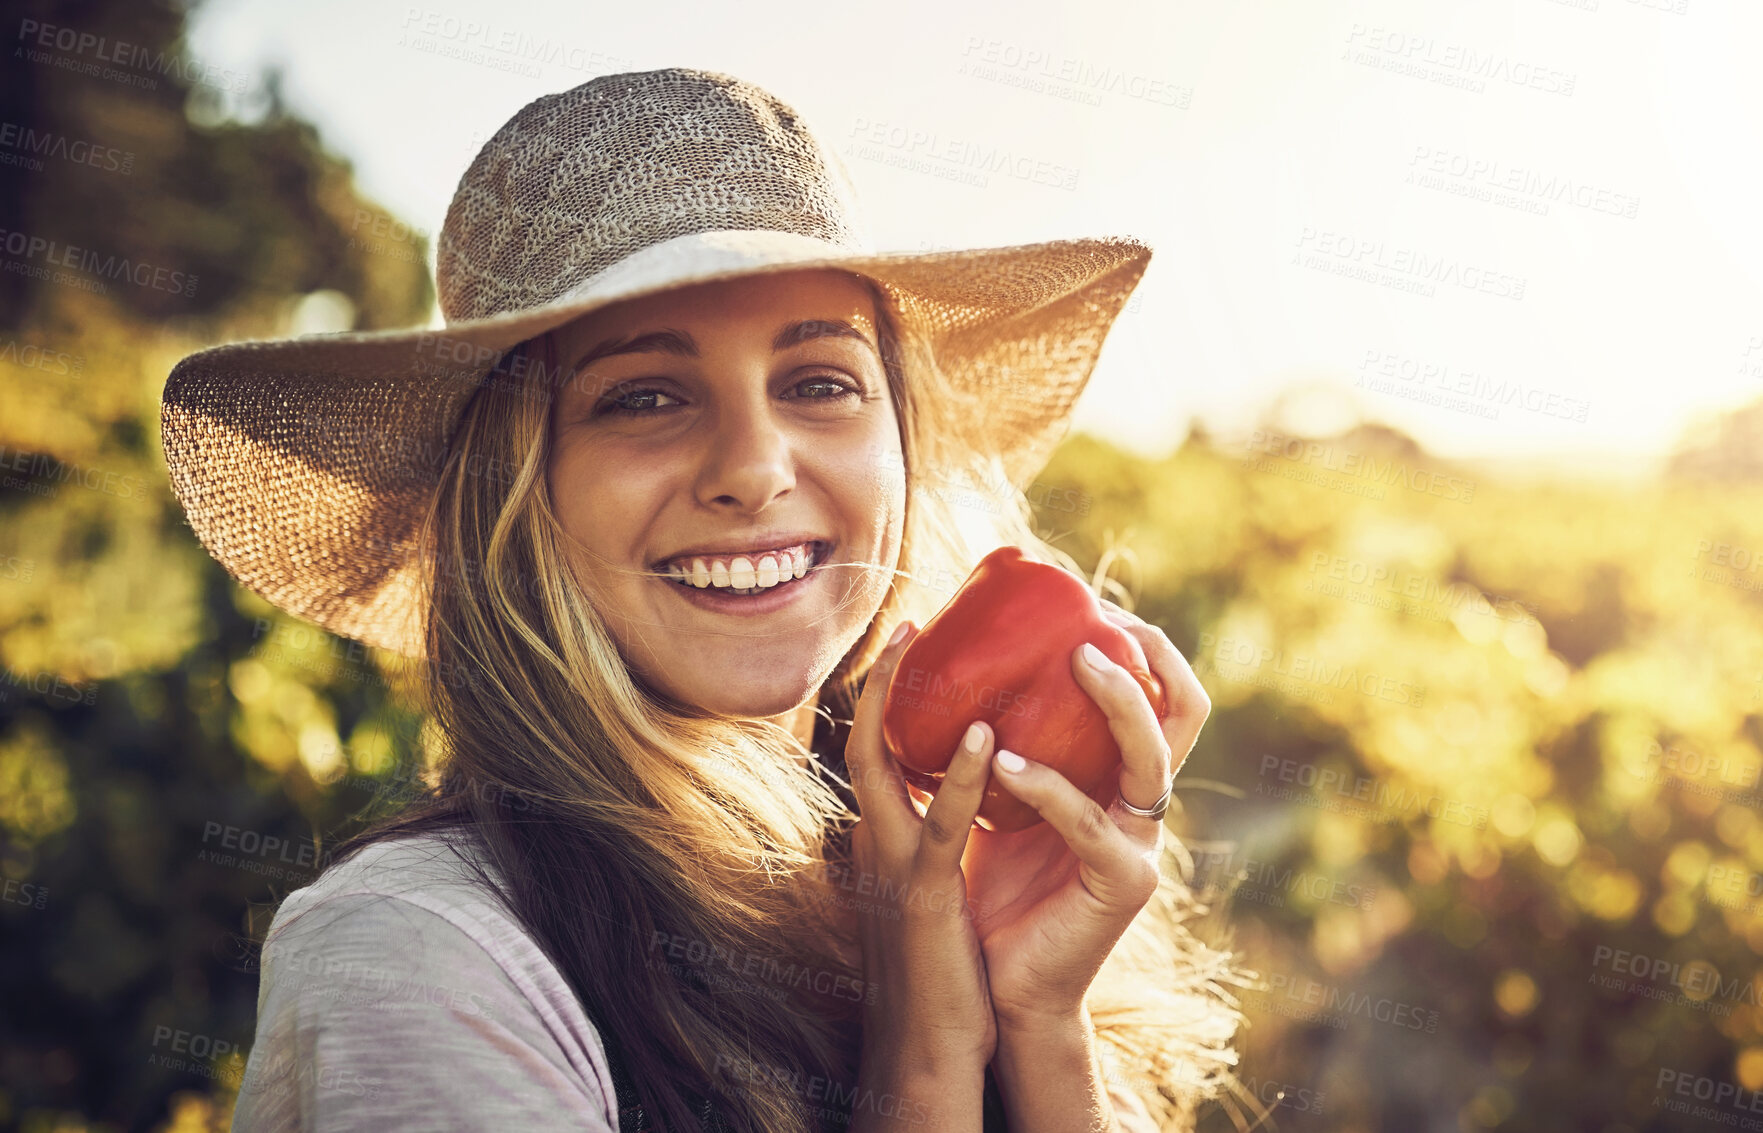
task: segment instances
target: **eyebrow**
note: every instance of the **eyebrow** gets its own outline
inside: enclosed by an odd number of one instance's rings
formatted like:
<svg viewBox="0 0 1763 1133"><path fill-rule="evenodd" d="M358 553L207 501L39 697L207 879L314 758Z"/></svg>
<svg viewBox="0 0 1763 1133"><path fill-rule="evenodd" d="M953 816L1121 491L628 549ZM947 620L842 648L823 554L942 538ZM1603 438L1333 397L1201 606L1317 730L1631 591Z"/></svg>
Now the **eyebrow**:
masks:
<svg viewBox="0 0 1763 1133"><path fill-rule="evenodd" d="M623 341L615 338L603 342L586 352L568 371L573 374L595 361L610 356L638 353L661 352L686 357L699 357L699 350L693 336L682 330L665 328ZM854 338L876 350L876 346L867 335L847 321L839 319L811 319L791 322L778 331L771 344L774 353L817 338L830 337Z"/></svg>

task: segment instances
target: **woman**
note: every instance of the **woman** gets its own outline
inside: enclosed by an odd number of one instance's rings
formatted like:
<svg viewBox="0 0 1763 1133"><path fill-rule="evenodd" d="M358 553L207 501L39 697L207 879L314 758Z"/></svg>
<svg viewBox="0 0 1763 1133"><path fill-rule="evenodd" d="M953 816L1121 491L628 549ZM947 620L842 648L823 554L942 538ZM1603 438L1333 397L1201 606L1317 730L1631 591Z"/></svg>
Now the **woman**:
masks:
<svg viewBox="0 0 1763 1133"><path fill-rule="evenodd" d="M861 239L845 172L787 105L728 75L675 69L601 78L523 109L467 170L443 228L437 272L450 338L410 330L217 348L183 361L167 386L164 435L174 482L204 543L246 584L332 629L424 657L443 748L427 800L346 845L319 881L285 900L266 939L257 1035L234 1116L237 1129L574 1126L601 1129L1147 1129L1191 1124L1196 1102L1220 1090L1238 1018L1219 986L1231 970L1182 926L1187 892L1159 875L1162 807L1210 706L1191 671L1161 632L1109 604L1172 694L1162 721L1125 671L1072 654L1073 676L1105 711L1125 759L1118 803L1103 810L1052 769L999 750L977 724L934 800L907 788L879 739L882 698L904 645L987 549L1008 542L1061 561L1032 531L1021 486L1042 463L1148 253L1131 242L1071 242L946 255L874 256ZM992 531L964 529L936 486L969 476L1009 486ZM1012 835L972 828L988 782L1032 804L1047 822ZM294 413L330 427L289 435Z"/></svg>

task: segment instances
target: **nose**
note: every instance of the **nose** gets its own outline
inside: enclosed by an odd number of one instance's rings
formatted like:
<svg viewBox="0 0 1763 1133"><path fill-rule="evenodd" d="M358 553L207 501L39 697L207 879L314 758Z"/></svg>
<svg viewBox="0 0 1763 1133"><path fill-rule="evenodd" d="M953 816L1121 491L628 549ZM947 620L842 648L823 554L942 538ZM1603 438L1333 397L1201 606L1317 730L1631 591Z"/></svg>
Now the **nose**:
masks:
<svg viewBox="0 0 1763 1133"><path fill-rule="evenodd" d="M717 414L696 487L699 502L714 508L736 508L749 513L758 513L794 487L795 458L791 436L777 416L770 398L763 390L756 395L725 404Z"/></svg>

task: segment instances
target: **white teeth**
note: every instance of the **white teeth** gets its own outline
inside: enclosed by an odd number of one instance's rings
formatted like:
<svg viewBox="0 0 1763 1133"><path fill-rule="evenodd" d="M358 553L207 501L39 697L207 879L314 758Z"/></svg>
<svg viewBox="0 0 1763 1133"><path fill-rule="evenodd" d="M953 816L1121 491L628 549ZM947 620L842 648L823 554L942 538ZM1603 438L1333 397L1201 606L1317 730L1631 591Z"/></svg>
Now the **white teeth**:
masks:
<svg viewBox="0 0 1763 1133"><path fill-rule="evenodd" d="M726 564L720 559L707 561L701 558L670 564L667 569L668 575L677 582L701 589L708 588L728 589L738 592L758 592L788 581L802 578L814 564L812 546L806 545L798 549L764 553L756 563L747 555L735 555Z"/></svg>

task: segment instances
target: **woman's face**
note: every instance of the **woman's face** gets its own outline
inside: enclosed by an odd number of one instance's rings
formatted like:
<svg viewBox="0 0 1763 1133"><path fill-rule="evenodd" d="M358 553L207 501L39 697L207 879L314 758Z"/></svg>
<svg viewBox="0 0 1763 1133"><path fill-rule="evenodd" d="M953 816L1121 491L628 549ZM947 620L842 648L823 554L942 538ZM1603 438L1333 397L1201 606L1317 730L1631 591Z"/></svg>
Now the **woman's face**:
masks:
<svg viewBox="0 0 1763 1133"><path fill-rule="evenodd" d="M809 270L696 285L603 308L553 332L563 379L552 409L548 488L570 547L574 571L634 670L655 687L709 712L757 718L777 716L809 701L877 613L899 554L906 490L897 419L878 349L874 300L863 283L839 271ZM808 543L813 565L801 577L744 597L714 584L754 586L793 572ZM667 576L674 563L710 586L687 586ZM790 550L791 560L764 554Z"/></svg>

